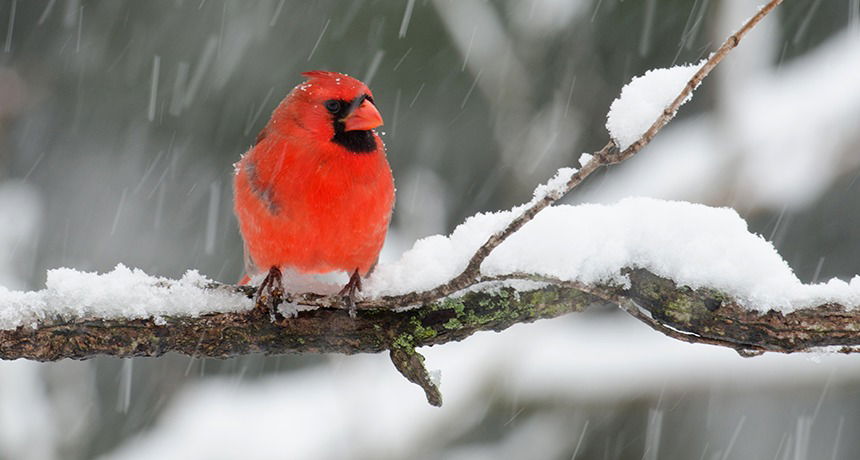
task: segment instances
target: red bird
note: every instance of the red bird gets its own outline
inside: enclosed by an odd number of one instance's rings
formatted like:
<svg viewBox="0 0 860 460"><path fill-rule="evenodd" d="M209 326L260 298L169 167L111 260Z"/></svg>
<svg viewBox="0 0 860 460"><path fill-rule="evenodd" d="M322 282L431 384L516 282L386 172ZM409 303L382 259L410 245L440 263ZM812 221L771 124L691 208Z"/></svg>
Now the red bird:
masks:
<svg viewBox="0 0 860 460"><path fill-rule="evenodd" d="M249 277L268 270L269 274L260 286L259 292L280 285L280 269L287 268L302 273L322 273L336 271L351 273L350 280L342 292L352 308L356 290L361 290L361 277L367 275L376 263L385 238L394 202L394 183L382 140L374 130L384 123L374 103L372 93L365 84L344 74L324 71L313 71L301 74L309 79L294 88L274 111L269 122L258 136L255 145L235 164L234 193L235 211L244 242L246 275L242 284L248 283Z"/></svg>

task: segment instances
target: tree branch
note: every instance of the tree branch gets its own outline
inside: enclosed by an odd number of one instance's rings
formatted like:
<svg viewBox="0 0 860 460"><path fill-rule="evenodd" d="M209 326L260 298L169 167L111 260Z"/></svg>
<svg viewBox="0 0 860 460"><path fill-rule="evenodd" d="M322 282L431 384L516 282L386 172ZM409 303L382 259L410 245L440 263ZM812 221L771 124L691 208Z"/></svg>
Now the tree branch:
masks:
<svg viewBox="0 0 860 460"><path fill-rule="evenodd" d="M824 304L784 314L773 310L763 313L744 308L729 295L712 289L690 289L642 269L624 270L631 281L629 288L618 286L588 286L524 274L481 279L485 287L511 280L541 281L547 284L532 290L520 291L503 285L494 289L470 292L458 297L442 299L419 308L404 310L362 310L353 320L345 309L317 309L271 323L266 312L256 308L245 312L212 314L199 317L167 317L157 323L152 319L124 320L87 319L0 331L0 358L51 361L67 358L84 359L99 355L122 357L159 356L171 351L197 357L225 358L252 353L278 354L289 353L373 353L394 349L394 357L411 359L414 348L462 340L478 331L501 331L513 325L580 311L595 303L618 303L640 320L671 337L691 343L704 343L729 347L747 355L767 351L787 353L806 351L820 347L837 347L844 353L860 351L860 330L854 327L860 320L860 310L846 305Z"/></svg>

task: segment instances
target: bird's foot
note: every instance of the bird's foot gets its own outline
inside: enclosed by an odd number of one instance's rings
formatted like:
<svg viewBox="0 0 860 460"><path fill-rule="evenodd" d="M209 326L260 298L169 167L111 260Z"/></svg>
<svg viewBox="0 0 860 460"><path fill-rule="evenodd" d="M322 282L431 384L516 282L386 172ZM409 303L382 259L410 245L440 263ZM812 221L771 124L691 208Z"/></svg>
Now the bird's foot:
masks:
<svg viewBox="0 0 860 460"><path fill-rule="evenodd" d="M362 284L358 269L356 269L352 274L348 282L338 294L338 295L342 297L348 309L350 317L355 318L357 313L355 301L357 292L362 290Z"/></svg>
<svg viewBox="0 0 860 460"><path fill-rule="evenodd" d="M283 300L284 292L282 274L278 267L272 266L264 279L258 288L255 303L255 307L268 314L272 322L277 321L277 309Z"/></svg>

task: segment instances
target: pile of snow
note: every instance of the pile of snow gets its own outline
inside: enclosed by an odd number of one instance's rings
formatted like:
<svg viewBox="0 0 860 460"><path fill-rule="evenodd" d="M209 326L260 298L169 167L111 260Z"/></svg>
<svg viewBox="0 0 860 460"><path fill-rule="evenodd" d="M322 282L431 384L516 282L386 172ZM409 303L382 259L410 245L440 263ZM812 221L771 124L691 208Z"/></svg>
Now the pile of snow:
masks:
<svg viewBox="0 0 860 460"><path fill-rule="evenodd" d="M626 149L642 136L681 92L691 78L706 61L695 64L684 65L667 68L654 69L647 71L644 75L634 78L622 88L620 96L614 100L607 115L606 127L614 141L621 150ZM682 103L686 103L692 96L692 92Z"/></svg>
<svg viewBox="0 0 860 460"><path fill-rule="evenodd" d="M573 175L579 171L576 168L564 167L557 170L556 174L545 184L539 185L534 191L532 200L525 206L530 206L542 200L548 196L557 200L563 196L567 185Z"/></svg>
<svg viewBox="0 0 860 460"><path fill-rule="evenodd" d="M104 274L89 273L63 268L48 271L46 288L36 292L10 291L0 285L0 329L12 329L22 326L35 326L40 321L56 319L94 318L117 319L159 318L165 316L195 316L215 312L243 311L253 307L253 302L240 294L205 288L213 281L191 269L179 281L151 276L138 269L130 269L121 264L112 271Z"/></svg>
<svg viewBox="0 0 860 460"><path fill-rule="evenodd" d="M745 221L733 210L683 202L664 201L647 198L630 198L613 205L558 206L546 209L496 249L483 263L482 272L487 275L499 275L517 272L530 273L589 284L610 283L625 285L630 281L621 273L623 268L642 268L693 288L710 287L732 295L746 307L764 311L771 309L786 311L827 302L835 302L850 306L860 306L860 276L856 276L849 283L836 279L813 285L803 284L769 242L749 232ZM475 215L456 228L450 237L437 235L420 240L396 262L378 266L366 285L365 292L375 296L392 295L431 288L451 279L463 270L472 254L492 234L500 230L521 211L521 207L511 211Z"/></svg>

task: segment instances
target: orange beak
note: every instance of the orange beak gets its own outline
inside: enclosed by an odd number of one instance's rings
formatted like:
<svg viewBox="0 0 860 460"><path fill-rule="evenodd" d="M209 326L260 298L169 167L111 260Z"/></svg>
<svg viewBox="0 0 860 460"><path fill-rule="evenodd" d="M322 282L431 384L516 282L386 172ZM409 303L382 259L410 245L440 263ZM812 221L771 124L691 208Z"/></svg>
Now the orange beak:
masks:
<svg viewBox="0 0 860 460"><path fill-rule="evenodd" d="M366 130L370 130L381 126L383 122L381 115L375 106L369 101L366 98L356 109L351 112L343 119L345 131Z"/></svg>

